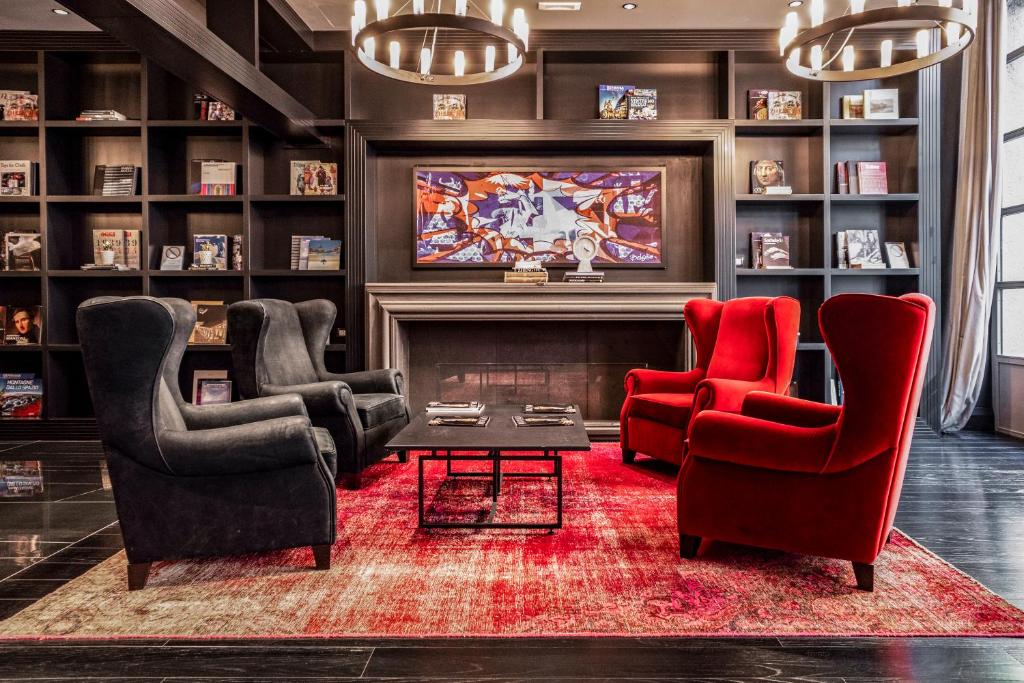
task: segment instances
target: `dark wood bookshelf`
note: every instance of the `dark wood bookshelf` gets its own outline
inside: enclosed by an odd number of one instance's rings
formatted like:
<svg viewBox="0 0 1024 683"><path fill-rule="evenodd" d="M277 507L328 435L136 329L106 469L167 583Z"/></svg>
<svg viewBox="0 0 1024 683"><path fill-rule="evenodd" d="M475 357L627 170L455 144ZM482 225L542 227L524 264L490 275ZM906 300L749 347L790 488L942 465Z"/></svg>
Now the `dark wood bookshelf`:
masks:
<svg viewBox="0 0 1024 683"><path fill-rule="evenodd" d="M40 229L44 254L41 272L0 272L4 293L0 305L43 305L47 314L42 345L0 347L0 371L40 372L45 382L44 420L0 422L0 437L80 438L95 431L74 322L76 305L93 296L142 294L231 302L260 297L334 300L347 339L327 345L327 364L335 372L364 367L363 286L369 279L494 279L494 272L412 270L407 251L393 250L398 235L409 250L410 166L422 163L540 163L553 159L672 164L678 159L696 159L707 186L679 201L697 205L698 222L677 240L685 247L669 270L614 271L610 281L651 280L716 281L721 296L796 296L802 307L795 379L800 397L827 401L835 370L817 327L817 307L832 294L858 291L897 294L921 290L939 301L938 151L939 75L935 70L878 82L824 84L789 75L775 51L752 39L750 49L678 48L668 37L609 49L599 32L583 32L563 49L536 49L518 74L499 83L466 87L469 121L432 122L432 94L451 89L399 83L370 73L344 52L265 56L259 68L311 111L321 141L284 141L250 121L194 121L193 94L199 90L132 51L0 51L0 86L40 93L40 122L0 122L0 158L39 161L40 195L0 200L0 230ZM835 268L834 233L853 228L879 229L882 241L917 242L922 262L909 269L862 271ZM212 272L158 270L162 245L189 245L195 233L241 234L244 244L244 269ZM617 83L658 88L659 122L596 121L597 85ZM91 256L91 229L140 228L142 270L123 272L78 270ZM240 193L233 197L206 197L187 194L188 160L219 157L241 165ZM893 194L883 196L835 195L834 162L886 160ZM290 235L319 234L344 241L341 271L290 271ZM324 198L289 195L290 161L317 159L339 163L339 195ZM879 87L899 87L902 119L842 120L840 97ZM800 90L805 118L798 121L755 121L748 117L748 91L752 89ZM92 169L98 163L131 163L143 168L140 195L122 198L92 196ZM792 270L750 270L749 234L769 229L791 236ZM748 165L757 159L783 159L795 195L751 195ZM230 345L191 345L182 363L182 388L189 396L194 369L230 369ZM74 117L84 108L118 110L131 119L123 122L75 122ZM940 400L929 383L921 411L934 421ZM385 212L396 186L400 213ZM928 376L938 376L936 352Z"/></svg>

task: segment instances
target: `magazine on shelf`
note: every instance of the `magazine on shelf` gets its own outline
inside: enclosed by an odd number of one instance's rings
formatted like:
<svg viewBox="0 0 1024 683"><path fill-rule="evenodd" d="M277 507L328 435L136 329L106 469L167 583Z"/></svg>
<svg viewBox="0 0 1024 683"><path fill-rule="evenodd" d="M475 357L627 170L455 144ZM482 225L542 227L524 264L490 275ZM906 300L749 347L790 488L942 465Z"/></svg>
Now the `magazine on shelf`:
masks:
<svg viewBox="0 0 1024 683"><path fill-rule="evenodd" d="M631 91L627 96L627 118L631 120L657 120L658 116L657 103L657 89L637 88Z"/></svg>
<svg viewBox="0 0 1024 683"><path fill-rule="evenodd" d="M874 162L857 162L856 166L859 183L859 194L864 195L889 195L887 173L887 163L883 161L876 161Z"/></svg>
<svg viewBox="0 0 1024 683"><path fill-rule="evenodd" d="M3 345L29 345L42 343L43 335L43 306L7 306L0 322L3 327Z"/></svg>
<svg viewBox="0 0 1024 683"><path fill-rule="evenodd" d="M465 120L467 117L467 106L466 95L462 94L433 94L433 120Z"/></svg>
<svg viewBox="0 0 1024 683"><path fill-rule="evenodd" d="M635 86L629 85L599 85L598 92L598 119L627 119L629 109L628 96Z"/></svg>
<svg viewBox="0 0 1024 683"><path fill-rule="evenodd" d="M203 252L210 252L212 256L212 270L227 270L228 237L224 234L196 234L193 238L193 266L205 267Z"/></svg>
<svg viewBox="0 0 1024 683"><path fill-rule="evenodd" d="M756 194L770 194L770 188L786 188L791 194L791 188L786 187L785 166L783 160L755 160L750 162L750 171L751 193ZM787 193L779 190L774 192Z"/></svg>
<svg viewBox="0 0 1024 683"><path fill-rule="evenodd" d="M234 162L211 159L192 159L189 164L189 193L204 196L232 196L237 194L239 170L240 165Z"/></svg>
<svg viewBox="0 0 1024 683"><path fill-rule="evenodd" d="M141 168L131 165L97 165L94 172L93 187L93 194L104 196L132 196L137 195L141 184Z"/></svg>
<svg viewBox="0 0 1024 683"><path fill-rule="evenodd" d="M291 184L290 189L290 195L322 195L329 195L333 196L338 194L338 164L334 162L307 160L290 161Z"/></svg>
<svg viewBox="0 0 1024 683"><path fill-rule="evenodd" d="M200 396L199 391L200 384L205 381L223 381L228 379L228 370L196 370L193 372L192 385L192 403L198 405Z"/></svg>
<svg viewBox="0 0 1024 683"><path fill-rule="evenodd" d="M748 116L750 120L766 121L769 119L768 106L770 90L762 89L748 90Z"/></svg>
<svg viewBox="0 0 1024 683"><path fill-rule="evenodd" d="M37 121L39 117L38 96L27 91L13 90L0 90L0 120L13 121Z"/></svg>
<svg viewBox="0 0 1024 683"><path fill-rule="evenodd" d="M0 160L0 197L21 196L32 196L36 194L38 171L38 163L28 160Z"/></svg>
<svg viewBox="0 0 1024 683"><path fill-rule="evenodd" d="M770 90L768 98L768 120L802 120L802 93L799 91L782 91Z"/></svg>
<svg viewBox="0 0 1024 683"><path fill-rule="evenodd" d="M207 378L199 381L197 399L197 405L219 405L231 403L232 385L232 381L225 379L211 379Z"/></svg>
<svg viewBox="0 0 1024 683"><path fill-rule="evenodd" d="M6 232L3 237L3 243L5 270L12 271L41 271L41 238L38 232Z"/></svg>
<svg viewBox="0 0 1024 683"><path fill-rule="evenodd" d="M883 259L878 230L868 229L846 230L848 257L850 268L857 269L885 269L886 265Z"/></svg>
<svg viewBox="0 0 1024 683"><path fill-rule="evenodd" d="M325 239L316 239L309 242L307 261L307 270L316 271L338 271L341 267L341 240Z"/></svg>
<svg viewBox="0 0 1024 683"><path fill-rule="evenodd" d="M763 237L761 241L761 257L764 269L791 269L790 258L790 240L789 236L777 234L770 234Z"/></svg>
<svg viewBox="0 0 1024 683"><path fill-rule="evenodd" d="M33 373L0 373L0 418L21 419L41 419L43 402L43 385L42 378L38 377Z"/></svg>
<svg viewBox="0 0 1024 683"><path fill-rule="evenodd" d="M196 313L196 323L189 340L189 344L226 344L227 330L227 307L223 301L193 301L192 306Z"/></svg>

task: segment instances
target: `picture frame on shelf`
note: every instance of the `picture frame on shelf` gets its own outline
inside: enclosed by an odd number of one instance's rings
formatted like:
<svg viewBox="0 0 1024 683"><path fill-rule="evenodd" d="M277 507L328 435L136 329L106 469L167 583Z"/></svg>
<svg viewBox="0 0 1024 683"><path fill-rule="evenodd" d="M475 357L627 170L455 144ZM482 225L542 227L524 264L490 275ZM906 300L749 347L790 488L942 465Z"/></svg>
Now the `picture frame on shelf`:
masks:
<svg viewBox="0 0 1024 683"><path fill-rule="evenodd" d="M900 118L899 89L866 89L863 96L864 114L864 119L885 120L894 120Z"/></svg>
<svg viewBox="0 0 1024 683"><path fill-rule="evenodd" d="M184 245L164 245L161 251L161 258L159 270L164 271L181 271L184 267L184 255L185 249Z"/></svg>
<svg viewBox="0 0 1024 683"><path fill-rule="evenodd" d="M907 269L911 268L907 249L904 242L885 242L885 250L889 268L896 269Z"/></svg>

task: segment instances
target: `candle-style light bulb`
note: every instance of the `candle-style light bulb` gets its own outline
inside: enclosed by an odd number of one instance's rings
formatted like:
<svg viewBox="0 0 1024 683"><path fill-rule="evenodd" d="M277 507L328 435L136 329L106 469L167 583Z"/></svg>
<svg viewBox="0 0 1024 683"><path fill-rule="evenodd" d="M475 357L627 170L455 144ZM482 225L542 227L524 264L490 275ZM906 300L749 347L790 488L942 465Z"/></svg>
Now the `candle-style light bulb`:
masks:
<svg viewBox="0 0 1024 683"><path fill-rule="evenodd" d="M467 8L468 0L456 0L455 5L455 14L459 16L466 16L467 12Z"/></svg>
<svg viewBox="0 0 1024 683"><path fill-rule="evenodd" d="M393 40L389 42L390 66L393 69L400 69L400 57L401 47L398 41Z"/></svg>
<svg viewBox="0 0 1024 683"><path fill-rule="evenodd" d="M350 27L351 38L351 42L353 46L356 44L356 37L360 29L357 15L356 17L354 14L351 18Z"/></svg>
<svg viewBox="0 0 1024 683"><path fill-rule="evenodd" d="M973 17L977 18L978 6L978 0L964 0L963 5L963 11L967 14Z"/></svg>
<svg viewBox="0 0 1024 683"><path fill-rule="evenodd" d="M454 54L454 75L457 77L463 77L465 74L466 59L463 50L457 50Z"/></svg>
<svg viewBox="0 0 1024 683"><path fill-rule="evenodd" d="M883 68L888 68L892 66L893 52L893 41L888 39L882 41L880 45L880 66Z"/></svg>
<svg viewBox="0 0 1024 683"><path fill-rule="evenodd" d="M375 6L377 18L378 21L383 20L388 18L390 6L390 0L375 0Z"/></svg>
<svg viewBox="0 0 1024 683"><path fill-rule="evenodd" d="M899 8L900 7L910 7L913 2L913 0L898 0L897 4Z"/></svg>
<svg viewBox="0 0 1024 683"><path fill-rule="evenodd" d="M844 47L842 54L842 64L844 72L852 72L855 68L855 50L853 46L848 45Z"/></svg>
<svg viewBox="0 0 1024 683"><path fill-rule="evenodd" d="M412 5L413 14L423 14L425 10L425 0L413 0Z"/></svg>
<svg viewBox="0 0 1024 683"><path fill-rule="evenodd" d="M866 3L866 0L851 0L850 7L850 14L858 14L864 11Z"/></svg>
<svg viewBox="0 0 1024 683"><path fill-rule="evenodd" d="M952 7L952 0L939 0L939 6L948 8Z"/></svg>
<svg viewBox="0 0 1024 683"><path fill-rule="evenodd" d="M509 64L513 63L517 59L518 55L518 50L514 44L508 43L507 46L507 60Z"/></svg>
<svg viewBox="0 0 1024 683"><path fill-rule="evenodd" d="M365 0L355 0L354 7L354 17L358 20L357 22L360 30L366 26L367 6Z"/></svg>
<svg viewBox="0 0 1024 683"><path fill-rule="evenodd" d="M950 46L956 45L960 39L962 31L962 27L960 24L953 22L948 22L945 27L945 33L947 41L947 45Z"/></svg>
<svg viewBox="0 0 1024 683"><path fill-rule="evenodd" d="M788 64L795 66L800 64L801 56L801 48L797 46L792 52L789 57L787 61Z"/></svg>
<svg viewBox="0 0 1024 683"><path fill-rule="evenodd" d="M916 34L917 57L922 58L927 57L930 53L930 37L928 29L921 29Z"/></svg>
<svg viewBox="0 0 1024 683"><path fill-rule="evenodd" d="M824 0L812 0L810 10L812 27L816 27L823 23L825 12L825 4Z"/></svg>
<svg viewBox="0 0 1024 683"><path fill-rule="evenodd" d="M432 58L431 48L425 47L421 49L420 56L420 73L423 75L427 75L430 73Z"/></svg>
<svg viewBox="0 0 1024 683"><path fill-rule="evenodd" d="M492 45L487 45L485 49L485 72L493 72L495 68L496 48Z"/></svg>
<svg viewBox="0 0 1024 683"><path fill-rule="evenodd" d="M513 11L512 18L512 29L516 36L523 40L524 44L528 50L528 44L529 26L526 20L525 11L521 8L517 8Z"/></svg>
<svg viewBox="0 0 1024 683"><path fill-rule="evenodd" d="M780 31L780 54L785 54L785 48L797 35L799 31L799 19L796 11L791 11L787 13L784 25Z"/></svg>
<svg viewBox="0 0 1024 683"><path fill-rule="evenodd" d="M365 39L363 43L363 50L371 59L375 59L375 38L371 37Z"/></svg>
<svg viewBox="0 0 1024 683"><path fill-rule="evenodd" d="M504 0L491 0L490 5L490 18L491 22L499 26L501 26L503 22L503 18L505 9L504 4Z"/></svg>
<svg viewBox="0 0 1024 683"><path fill-rule="evenodd" d="M823 51L822 46L816 45L811 47L811 67L813 71L817 72L822 70L823 62Z"/></svg>

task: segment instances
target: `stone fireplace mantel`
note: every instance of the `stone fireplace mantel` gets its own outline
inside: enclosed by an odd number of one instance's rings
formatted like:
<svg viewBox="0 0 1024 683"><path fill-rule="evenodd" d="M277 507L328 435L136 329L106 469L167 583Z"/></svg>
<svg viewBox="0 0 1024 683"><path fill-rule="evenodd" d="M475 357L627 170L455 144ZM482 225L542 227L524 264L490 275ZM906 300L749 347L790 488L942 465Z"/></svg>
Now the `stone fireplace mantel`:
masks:
<svg viewBox="0 0 1024 683"><path fill-rule="evenodd" d="M367 368L395 368L409 372L408 350L403 323L413 321L610 321L682 320L683 305L693 298L716 298L715 283L550 283L542 285L525 284L450 282L367 283Z"/></svg>

